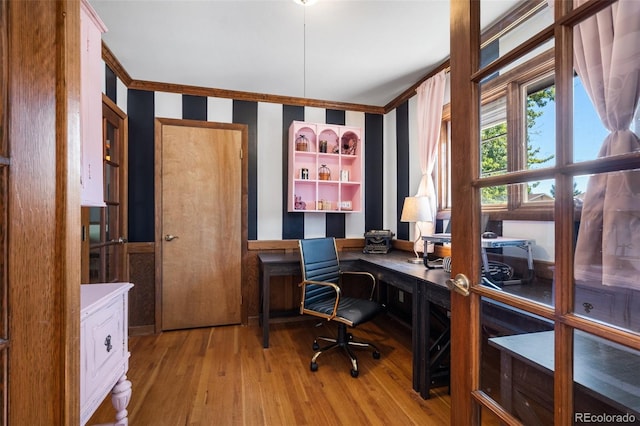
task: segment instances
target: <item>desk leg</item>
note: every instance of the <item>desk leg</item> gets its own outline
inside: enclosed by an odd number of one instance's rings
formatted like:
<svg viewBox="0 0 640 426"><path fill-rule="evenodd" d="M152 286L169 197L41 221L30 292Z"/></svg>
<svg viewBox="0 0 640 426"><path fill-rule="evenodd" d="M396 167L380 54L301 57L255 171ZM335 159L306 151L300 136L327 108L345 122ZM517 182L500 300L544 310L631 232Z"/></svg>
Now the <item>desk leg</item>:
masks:
<svg viewBox="0 0 640 426"><path fill-rule="evenodd" d="M270 301L270 278L271 276L269 271L264 271L265 268L263 264L260 271L261 290L262 304L262 310L260 314L260 320L263 330L263 348L269 348L269 323Z"/></svg>
<svg viewBox="0 0 640 426"><path fill-rule="evenodd" d="M420 394L422 398L426 399L430 398L430 371L429 366L430 362L429 357L430 304L427 298L427 293L423 286L416 282L414 285L413 297L412 330L413 372L413 389Z"/></svg>
<svg viewBox="0 0 640 426"><path fill-rule="evenodd" d="M512 381L513 374L512 369L513 367L512 356L503 350L500 355L500 371L501 373L500 384L501 404L507 412L512 412L512 402L513 380Z"/></svg>

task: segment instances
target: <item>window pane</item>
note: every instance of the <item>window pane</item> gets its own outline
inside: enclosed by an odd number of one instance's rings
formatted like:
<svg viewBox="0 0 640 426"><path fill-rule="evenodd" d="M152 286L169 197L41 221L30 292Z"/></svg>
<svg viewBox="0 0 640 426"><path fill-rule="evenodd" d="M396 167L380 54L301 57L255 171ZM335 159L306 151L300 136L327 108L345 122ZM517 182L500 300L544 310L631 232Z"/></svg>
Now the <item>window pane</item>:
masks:
<svg viewBox="0 0 640 426"><path fill-rule="evenodd" d="M526 187L527 191L523 198L523 202L540 204L553 202L555 199L555 180L550 179L548 180L544 180L527 183Z"/></svg>
<svg viewBox="0 0 640 426"><path fill-rule="evenodd" d="M586 192L583 196L581 216L577 233L574 261L574 274L575 280L574 297L576 314L636 332L640 331L640 250L640 201L637 196L637 187L640 180L640 170L632 170L592 175L588 179Z"/></svg>
<svg viewBox="0 0 640 426"><path fill-rule="evenodd" d="M638 398L640 381L640 352L576 329L574 333L574 420L574 424L635 424L640 418L640 398Z"/></svg>
<svg viewBox="0 0 640 426"><path fill-rule="evenodd" d="M507 172L507 124L506 120L499 122L481 130L481 136L480 140L481 146L481 177L493 176L503 174Z"/></svg>
<svg viewBox="0 0 640 426"><path fill-rule="evenodd" d="M553 167L555 164L555 143L556 139L555 130L555 83L552 75L526 85L524 89L526 94L526 124L525 128L526 136L526 168L531 169L537 169L547 167Z"/></svg>

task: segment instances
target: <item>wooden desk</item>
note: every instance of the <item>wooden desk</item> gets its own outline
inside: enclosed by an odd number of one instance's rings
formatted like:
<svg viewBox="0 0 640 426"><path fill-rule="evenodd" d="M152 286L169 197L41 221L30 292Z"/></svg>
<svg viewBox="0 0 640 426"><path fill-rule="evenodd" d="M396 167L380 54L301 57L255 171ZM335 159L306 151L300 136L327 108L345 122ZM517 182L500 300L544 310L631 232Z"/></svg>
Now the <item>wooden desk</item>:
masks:
<svg viewBox="0 0 640 426"><path fill-rule="evenodd" d="M637 419L640 415L640 401L636 389L640 388L640 357L632 350L617 344L603 340L576 330L574 342L574 381L576 385L574 401L574 412L579 413L587 412L595 414L633 413ZM535 422L544 417L553 418L553 401L554 341L553 331L540 332L499 337L489 339L489 344L500 350L501 383L500 387L502 404L508 411L518 414L526 423ZM545 385L550 391L545 399L536 394L537 390L543 393ZM545 408L534 413L533 407Z"/></svg>
<svg viewBox="0 0 640 426"><path fill-rule="evenodd" d="M429 391L431 384L431 369L432 355L429 341L430 331L430 307L432 303L450 310L450 293L445 284L448 274L442 270L429 270L422 264L412 264L406 261L411 253L393 252L385 254L365 254L357 252L340 252L340 262L343 270L356 270L371 272L378 281L384 282L408 293L412 294L412 340L413 368L413 387L424 399L429 398ZM269 316L270 280L272 276L282 276L301 275L300 259L298 253L279 254L275 253L259 253L262 309L260 313L260 322L263 328L263 347L269 348Z"/></svg>

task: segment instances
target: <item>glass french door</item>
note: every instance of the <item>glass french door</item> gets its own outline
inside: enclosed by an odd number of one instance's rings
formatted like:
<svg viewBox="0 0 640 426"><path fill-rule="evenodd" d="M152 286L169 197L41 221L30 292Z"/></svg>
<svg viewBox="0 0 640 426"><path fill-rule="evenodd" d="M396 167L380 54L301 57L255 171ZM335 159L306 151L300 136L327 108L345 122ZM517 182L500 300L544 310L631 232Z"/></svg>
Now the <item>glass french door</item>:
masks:
<svg viewBox="0 0 640 426"><path fill-rule="evenodd" d="M127 172L127 158L126 115L109 99L103 96L103 140L104 192L105 207L83 207L82 211L83 231L83 242L82 283L89 283L127 281L126 255L127 229Z"/></svg>
<svg viewBox="0 0 640 426"><path fill-rule="evenodd" d="M451 305L452 309L451 386L452 424L631 424L640 421L640 242L640 141L638 137L638 100L640 90L640 3L632 0L607 1L591 0L523 2L532 11L489 37L481 36L480 25L497 1L453 0L451 4L451 88L452 240ZM482 238L486 218L500 225L498 238ZM480 65L489 50L494 57Z"/></svg>

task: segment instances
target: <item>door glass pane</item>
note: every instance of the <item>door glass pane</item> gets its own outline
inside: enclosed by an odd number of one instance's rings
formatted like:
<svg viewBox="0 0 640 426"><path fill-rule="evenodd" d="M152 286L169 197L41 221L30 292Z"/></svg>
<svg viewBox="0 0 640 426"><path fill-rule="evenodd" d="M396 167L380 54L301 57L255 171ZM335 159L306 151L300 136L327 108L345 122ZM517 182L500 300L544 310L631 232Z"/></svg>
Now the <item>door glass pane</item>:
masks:
<svg viewBox="0 0 640 426"><path fill-rule="evenodd" d="M105 282L113 282L117 277L117 268L118 264L117 249L118 245L112 244L105 247L106 258L105 259L106 265L105 263L106 273Z"/></svg>
<svg viewBox="0 0 640 426"><path fill-rule="evenodd" d="M499 290L544 304L553 305L553 289L555 245L555 222L551 220L507 220L494 213L492 218L492 210L484 210L481 219L482 238L480 251L481 255L482 285ZM551 188L553 184L546 181L540 181L504 186L505 195L518 198L536 184L544 184ZM495 193L503 187L482 188Z"/></svg>
<svg viewBox="0 0 640 426"><path fill-rule="evenodd" d="M118 177L119 167L115 166L110 163L105 163L105 177L104 181L105 189L105 202L117 203L119 201L118 184Z"/></svg>
<svg viewBox="0 0 640 426"><path fill-rule="evenodd" d="M118 146L116 138L118 134L117 129L109 120L105 120L105 129L106 133L105 146L105 161L119 162Z"/></svg>
<svg viewBox="0 0 640 426"><path fill-rule="evenodd" d="M481 363L480 375L481 389L500 404L503 408L526 424L553 425L553 376L548 372L553 370L553 356L554 346L553 323L540 317L483 297L481 314L482 334Z"/></svg>
<svg viewBox="0 0 640 426"><path fill-rule="evenodd" d="M575 52L574 57L574 152L575 162L591 160L600 157L622 155L640 150L637 125L638 105L637 73L639 65L637 43L629 42L640 37L637 26L625 25L623 15L630 21L637 21L639 12L638 2L632 1L615 3L575 26L574 31ZM616 16L620 17L616 23Z"/></svg>
<svg viewBox="0 0 640 426"><path fill-rule="evenodd" d="M101 282L100 274L101 268L101 248L92 248L90 251L89 277L89 282L92 283Z"/></svg>
<svg viewBox="0 0 640 426"><path fill-rule="evenodd" d="M102 241L101 232L101 216L102 208L96 207L90 207L89 212L89 231L90 243L93 244L98 243Z"/></svg>
<svg viewBox="0 0 640 426"><path fill-rule="evenodd" d="M582 197L580 221L577 225L577 234L574 258L574 268L575 286L574 290L575 314L637 332L640 331L640 246L638 242L640 234L640 201L637 196L640 183L640 170L632 170L591 175L587 180L586 192Z"/></svg>
<svg viewBox="0 0 640 426"><path fill-rule="evenodd" d="M574 142L574 162L588 161L596 159L605 139L609 133L605 127L587 93L579 76L575 76L573 80L574 100L574 118L573 122Z"/></svg>
<svg viewBox="0 0 640 426"><path fill-rule="evenodd" d="M640 357L640 352L582 331L576 330L574 334L574 424L636 424L640 419Z"/></svg>
<svg viewBox="0 0 640 426"><path fill-rule="evenodd" d="M498 426L502 425L500 418L493 413L484 406L480 406L481 412L481 420L480 424L483 426Z"/></svg>
<svg viewBox="0 0 640 426"><path fill-rule="evenodd" d="M553 23L553 12L548 6L546 0L540 0L527 2L495 1L482 0L481 5L481 23L482 33L481 67L511 51L522 43ZM538 51L546 50L550 46L546 44L539 47ZM502 19L502 26L491 26ZM511 25L504 25L508 21ZM537 54L533 51L532 55Z"/></svg>
<svg viewBox="0 0 640 426"><path fill-rule="evenodd" d="M105 230L106 234L105 242L111 242L118 239L120 237L119 233L118 222L118 206L111 205L106 207L105 211L107 216L106 219L106 226Z"/></svg>

